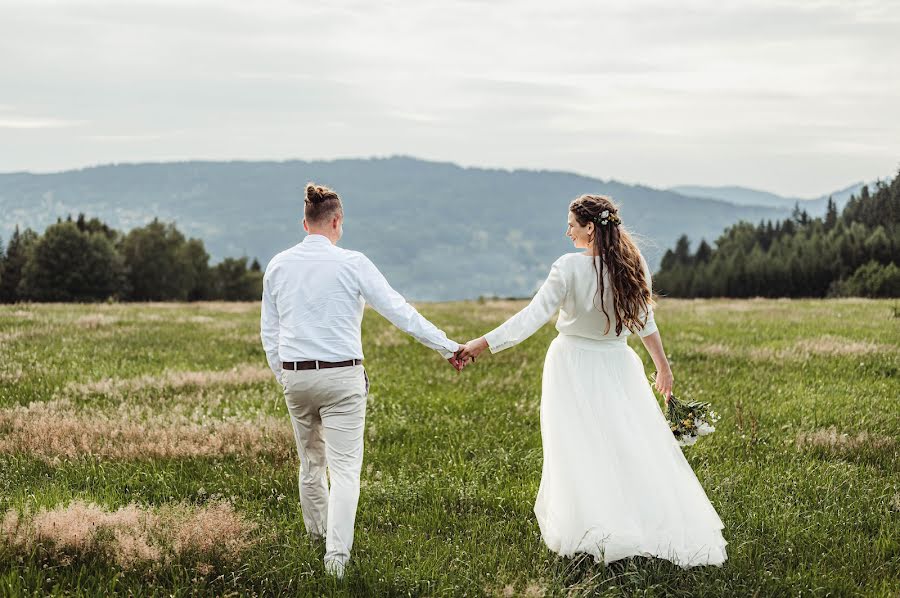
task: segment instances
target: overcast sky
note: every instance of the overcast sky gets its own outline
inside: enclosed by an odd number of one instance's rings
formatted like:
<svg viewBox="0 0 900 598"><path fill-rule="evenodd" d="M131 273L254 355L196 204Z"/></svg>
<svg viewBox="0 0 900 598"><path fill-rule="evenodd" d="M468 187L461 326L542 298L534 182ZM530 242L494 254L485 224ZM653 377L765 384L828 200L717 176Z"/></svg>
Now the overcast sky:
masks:
<svg viewBox="0 0 900 598"><path fill-rule="evenodd" d="M196 159L307 159L406 155L484 167L559 169L661 187L686 183L744 185L790 195L815 196L858 181L894 175L900 161L900 0L766 0L626 1L622 2L367 0L357 2L205 1L86 1L0 0L0 172L60 170L102 163Z"/></svg>

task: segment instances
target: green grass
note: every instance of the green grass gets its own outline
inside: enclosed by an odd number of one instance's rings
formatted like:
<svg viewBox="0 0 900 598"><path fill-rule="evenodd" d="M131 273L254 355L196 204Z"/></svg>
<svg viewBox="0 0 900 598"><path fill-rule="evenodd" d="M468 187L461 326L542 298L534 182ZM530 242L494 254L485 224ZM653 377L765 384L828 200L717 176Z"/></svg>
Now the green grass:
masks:
<svg viewBox="0 0 900 598"><path fill-rule="evenodd" d="M183 501L199 506L221 495L258 526L254 542L238 561L221 562L202 572L190 557L160 567L123 570L101 554L85 553L66 560L45 547L23 550L0 540L0 593L15 595L358 595L403 596L509 595L714 596L837 595L898 596L900 588L900 324L890 301L840 300L661 301L656 316L676 378L676 394L712 402L722 417L716 433L684 451L725 525L729 559L724 566L683 570L663 560L630 558L605 567L586 559L561 559L543 547L532 509L540 478L541 444L538 415L541 369L546 349L556 332L550 324L518 347L482 359L459 376L435 353L415 343L370 310L364 319L363 340L371 385L361 494L351 568L343 584L324 577L321 562L325 546L306 538L297 497L297 465L284 402L274 377L218 384L214 373L197 384L165 384L164 371L222 371L246 364L266 367L258 336L258 307L252 304L0 306L0 408L5 414L33 403L62 399L85 417L137 418L151 425L173 409L201 427L225 418L253 423L263 417L279 417L286 433L275 449L203 457L73 456L53 458L13 446L0 454L0 512L36 510L80 499L114 509L133 502L149 509ZM522 302L423 304L420 310L456 340L464 341L487 332L523 306ZM85 391L74 384L144 376L151 382L137 388ZM653 365L637 338L631 340L650 373ZM0 423L0 440L13 429ZM832 426L840 436L826 440Z"/></svg>

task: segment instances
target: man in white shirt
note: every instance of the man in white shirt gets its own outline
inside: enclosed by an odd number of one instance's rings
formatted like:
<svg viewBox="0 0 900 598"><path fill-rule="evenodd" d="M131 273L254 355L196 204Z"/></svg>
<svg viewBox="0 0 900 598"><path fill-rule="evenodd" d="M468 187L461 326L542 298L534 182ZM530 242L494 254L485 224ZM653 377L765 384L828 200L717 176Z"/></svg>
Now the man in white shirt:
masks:
<svg viewBox="0 0 900 598"><path fill-rule="evenodd" d="M392 288L371 261L360 252L342 249L335 245L342 235L343 210L339 196L329 188L307 184L303 226L309 234L301 243L276 255L269 263L264 274L261 319L261 337L270 367L283 387L300 459L299 485L302 514L307 531L314 536L326 538L325 570L340 579L350 555L360 484L368 378L362 363L361 325L365 303L427 347L435 349L459 371L464 366L455 354L461 347L421 315ZM330 475L330 494L326 476L326 465Z"/></svg>

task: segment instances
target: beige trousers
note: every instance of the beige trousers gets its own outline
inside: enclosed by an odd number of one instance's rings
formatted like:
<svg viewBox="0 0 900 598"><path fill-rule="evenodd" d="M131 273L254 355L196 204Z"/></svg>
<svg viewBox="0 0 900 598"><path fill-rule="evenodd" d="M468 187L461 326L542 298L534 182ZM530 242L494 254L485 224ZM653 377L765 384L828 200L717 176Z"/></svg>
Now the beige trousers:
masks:
<svg viewBox="0 0 900 598"><path fill-rule="evenodd" d="M360 489L360 474L363 457L364 429L368 381L363 365L315 370L284 370L282 376L285 399L291 419L300 460L299 483L302 514L307 531L314 536L324 536L326 540L325 560L337 559L344 563L349 559L353 541L355 519ZM330 492L326 474L326 466L330 483Z"/></svg>

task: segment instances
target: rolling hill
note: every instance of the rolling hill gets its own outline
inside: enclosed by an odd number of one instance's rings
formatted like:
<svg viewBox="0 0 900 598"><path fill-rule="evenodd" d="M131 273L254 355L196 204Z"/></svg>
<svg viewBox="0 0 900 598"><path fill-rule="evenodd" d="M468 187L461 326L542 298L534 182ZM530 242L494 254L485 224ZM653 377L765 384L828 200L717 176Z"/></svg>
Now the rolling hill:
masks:
<svg viewBox="0 0 900 598"><path fill-rule="evenodd" d="M16 224L40 230L57 219L83 212L126 230L155 218L174 222L188 235L202 238L213 257L248 255L264 262L302 238L302 201L304 184L311 180L334 187L343 196L346 212L345 235L341 245L366 252L400 292L419 301L471 298L482 295L529 296L546 275L550 262L573 247L564 236L568 201L587 192L609 194L619 202L624 223L637 234L651 267L656 268L663 252L684 232L693 240L717 238L725 227L737 221L785 218L791 207L742 206L718 200L556 171L506 170L471 168L404 157L324 161L147 163L109 165L49 174L16 173L0 174L0 234L6 240Z"/></svg>
<svg viewBox="0 0 900 598"><path fill-rule="evenodd" d="M668 190L684 195L710 199L716 199L737 205L752 206L759 206L792 209L795 204L806 210L812 216L820 216L825 213L829 196L834 200L840 211L853 194L858 194L865 183L860 182L824 196L813 198L784 197L770 192L737 186L723 186L717 187L689 185L672 187Z"/></svg>

